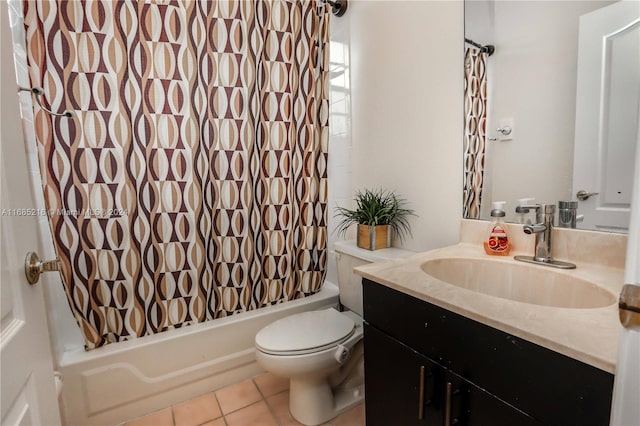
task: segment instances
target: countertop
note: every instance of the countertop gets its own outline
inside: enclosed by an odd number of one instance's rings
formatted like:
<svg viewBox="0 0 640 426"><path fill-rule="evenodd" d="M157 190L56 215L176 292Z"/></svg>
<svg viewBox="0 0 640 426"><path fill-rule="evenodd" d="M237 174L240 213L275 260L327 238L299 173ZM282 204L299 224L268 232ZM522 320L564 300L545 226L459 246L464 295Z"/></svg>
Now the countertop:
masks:
<svg viewBox="0 0 640 426"><path fill-rule="evenodd" d="M416 254L410 257L361 266L354 270L358 275L495 328L614 374L616 367L619 334L622 328L618 318L617 297L623 284L624 271L618 263L614 267L567 259L577 265L576 269L561 272L592 282L616 295L615 302L608 306L600 308L581 309L552 307L519 302L488 295L458 287L432 277L421 269L421 264L429 259L448 258L459 258L486 259L520 263L512 259L514 255L531 253L519 251L501 259L486 255L481 245L467 242L462 242L456 245ZM532 265L537 268L549 268L545 266Z"/></svg>

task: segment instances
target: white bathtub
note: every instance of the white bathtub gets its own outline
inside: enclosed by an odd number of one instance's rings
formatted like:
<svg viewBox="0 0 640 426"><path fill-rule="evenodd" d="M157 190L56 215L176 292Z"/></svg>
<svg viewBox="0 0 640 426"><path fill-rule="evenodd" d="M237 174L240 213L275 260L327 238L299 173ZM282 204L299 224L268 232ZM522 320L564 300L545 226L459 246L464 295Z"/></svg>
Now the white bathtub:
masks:
<svg viewBox="0 0 640 426"><path fill-rule="evenodd" d="M338 304L338 287L327 281L319 293L305 298L261 309L130 341L113 344L87 352L81 351L64 354L59 366L63 382L61 400L64 425L115 425L257 375L262 371L255 361L254 348L255 334L264 326L282 317L299 312L334 307Z"/></svg>

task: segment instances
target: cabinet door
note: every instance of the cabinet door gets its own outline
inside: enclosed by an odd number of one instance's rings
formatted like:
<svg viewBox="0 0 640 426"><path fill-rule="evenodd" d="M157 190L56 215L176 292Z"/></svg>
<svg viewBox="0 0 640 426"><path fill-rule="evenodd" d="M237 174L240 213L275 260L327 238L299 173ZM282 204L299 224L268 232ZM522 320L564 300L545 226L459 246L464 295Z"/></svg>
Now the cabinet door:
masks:
<svg viewBox="0 0 640 426"><path fill-rule="evenodd" d="M452 372L447 371L441 391L444 395L443 418L442 425L447 426L459 425L480 426L530 426L541 424L531 417Z"/></svg>
<svg viewBox="0 0 640 426"><path fill-rule="evenodd" d="M379 426L401 425L405 426L422 425L442 425L442 406L443 400L442 385L444 381L445 370L405 345L373 327L365 323L364 328L364 338L366 421L367 426Z"/></svg>

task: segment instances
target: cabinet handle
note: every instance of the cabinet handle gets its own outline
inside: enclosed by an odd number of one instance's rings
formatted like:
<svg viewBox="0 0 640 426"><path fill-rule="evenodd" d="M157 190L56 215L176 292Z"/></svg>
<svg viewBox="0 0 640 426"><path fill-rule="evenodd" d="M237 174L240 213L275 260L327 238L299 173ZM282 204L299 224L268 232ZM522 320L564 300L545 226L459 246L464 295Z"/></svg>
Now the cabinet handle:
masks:
<svg viewBox="0 0 640 426"><path fill-rule="evenodd" d="M451 426L451 409L452 389L452 385L451 381L446 383L445 398L445 413L444 426Z"/></svg>
<svg viewBox="0 0 640 426"><path fill-rule="evenodd" d="M425 367L421 365L419 376L419 399L418 416L418 420L423 420L424 414L424 408L425 374Z"/></svg>

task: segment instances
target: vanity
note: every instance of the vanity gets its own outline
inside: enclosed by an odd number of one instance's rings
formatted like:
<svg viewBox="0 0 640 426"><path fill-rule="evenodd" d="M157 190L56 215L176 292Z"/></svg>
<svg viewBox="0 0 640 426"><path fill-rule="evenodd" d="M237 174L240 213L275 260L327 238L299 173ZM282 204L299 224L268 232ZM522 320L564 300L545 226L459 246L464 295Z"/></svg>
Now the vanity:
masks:
<svg viewBox="0 0 640 426"><path fill-rule="evenodd" d="M476 221L462 220L462 241L457 245L414 255L408 258L360 267L355 271L363 277L366 413L367 425L608 425L609 421L619 331L617 295L622 285L626 236L570 230L556 230L556 244L561 257L577 264L577 270L563 271L485 255L480 243L485 225ZM516 247L526 254L531 248L531 239L519 237ZM510 225L512 235L516 235L519 225Z"/></svg>

